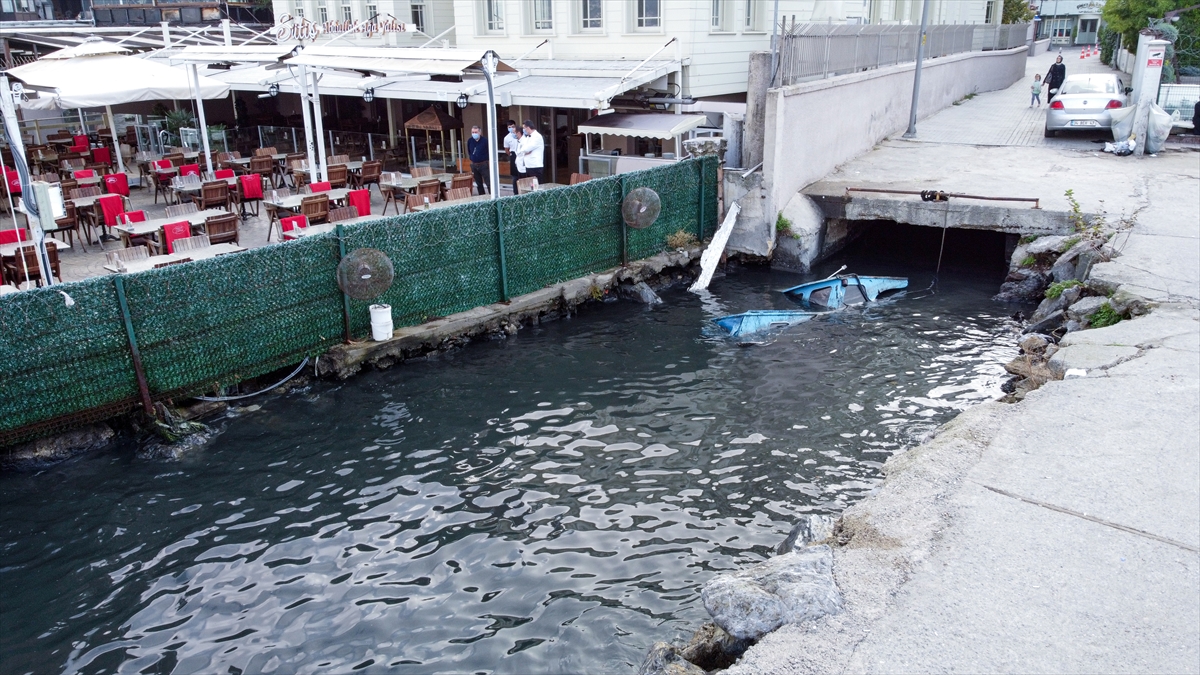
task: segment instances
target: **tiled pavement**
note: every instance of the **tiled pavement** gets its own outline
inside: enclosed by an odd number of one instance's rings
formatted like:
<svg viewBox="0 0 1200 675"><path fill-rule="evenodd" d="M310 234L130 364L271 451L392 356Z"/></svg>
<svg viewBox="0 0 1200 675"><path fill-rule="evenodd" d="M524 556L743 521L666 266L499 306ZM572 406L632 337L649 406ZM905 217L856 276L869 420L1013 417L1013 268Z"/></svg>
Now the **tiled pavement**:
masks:
<svg viewBox="0 0 1200 675"><path fill-rule="evenodd" d="M1059 134L1054 138L1044 138L1046 91L1042 94L1043 105L1039 108L1030 108L1030 88L1035 73L1044 75L1059 54L1055 50L1029 58L1024 78L1004 90L982 93L918 122L915 142L991 146L1041 146L1094 151L1100 145L1095 141L1112 141L1111 134L1106 131L1084 131ZM1098 55L1080 59L1078 49L1062 51L1068 75L1084 73L1110 73L1115 71L1101 63ZM898 133L892 141L905 140Z"/></svg>

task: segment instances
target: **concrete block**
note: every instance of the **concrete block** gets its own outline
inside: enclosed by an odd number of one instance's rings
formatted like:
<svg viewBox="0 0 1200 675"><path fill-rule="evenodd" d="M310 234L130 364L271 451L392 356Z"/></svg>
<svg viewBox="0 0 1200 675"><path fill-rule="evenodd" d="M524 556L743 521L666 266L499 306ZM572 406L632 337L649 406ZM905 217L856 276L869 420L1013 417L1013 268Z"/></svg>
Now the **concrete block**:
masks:
<svg viewBox="0 0 1200 675"><path fill-rule="evenodd" d="M1049 368L1056 377L1061 379L1069 369L1081 369L1086 371L1090 374L1095 371L1108 369L1136 356L1139 351L1136 347L1120 346L1109 346L1090 344L1077 344L1061 348L1049 359Z"/></svg>
<svg viewBox="0 0 1200 675"><path fill-rule="evenodd" d="M796 193L780 214L790 222L791 234L779 236L777 248L772 258L772 267L803 273L808 273L820 253L821 233L826 221L822 209L809 197L802 193Z"/></svg>

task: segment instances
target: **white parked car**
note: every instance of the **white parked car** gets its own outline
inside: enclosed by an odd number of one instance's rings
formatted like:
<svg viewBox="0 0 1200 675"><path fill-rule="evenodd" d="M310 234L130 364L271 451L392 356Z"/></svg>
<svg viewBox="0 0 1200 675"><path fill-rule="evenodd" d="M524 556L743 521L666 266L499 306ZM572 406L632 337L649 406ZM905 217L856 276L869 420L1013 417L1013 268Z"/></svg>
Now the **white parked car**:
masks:
<svg viewBox="0 0 1200 675"><path fill-rule="evenodd" d="M1123 108L1128 104L1128 95L1132 90L1126 87L1121 77L1115 74L1068 75L1048 107L1045 125L1045 137L1053 137L1057 131L1070 130L1095 130L1112 128L1109 110Z"/></svg>

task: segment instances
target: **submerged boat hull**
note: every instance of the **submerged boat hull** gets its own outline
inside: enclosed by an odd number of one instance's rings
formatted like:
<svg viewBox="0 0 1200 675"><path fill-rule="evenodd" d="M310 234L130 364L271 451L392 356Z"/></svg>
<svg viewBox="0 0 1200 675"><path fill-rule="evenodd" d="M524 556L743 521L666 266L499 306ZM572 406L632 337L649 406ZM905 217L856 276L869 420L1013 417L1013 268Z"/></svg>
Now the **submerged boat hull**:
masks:
<svg viewBox="0 0 1200 675"><path fill-rule="evenodd" d="M716 318L714 322L735 337L746 335L773 329L783 328L810 320L819 313L791 310L755 310L739 314Z"/></svg>
<svg viewBox="0 0 1200 675"><path fill-rule="evenodd" d="M881 293L906 288L908 284L908 278L898 277L846 275L798 285L781 291L793 300L806 305L819 305L828 309L838 309L847 304L856 304L875 301Z"/></svg>

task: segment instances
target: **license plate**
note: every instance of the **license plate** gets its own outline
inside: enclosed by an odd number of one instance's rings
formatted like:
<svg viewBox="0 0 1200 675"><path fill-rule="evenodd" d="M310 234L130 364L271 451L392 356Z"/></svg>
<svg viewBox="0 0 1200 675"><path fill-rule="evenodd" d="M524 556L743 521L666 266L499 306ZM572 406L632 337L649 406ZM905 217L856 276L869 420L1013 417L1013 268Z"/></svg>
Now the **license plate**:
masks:
<svg viewBox="0 0 1200 675"><path fill-rule="evenodd" d="M1072 126L1094 127L1099 126L1099 122L1092 120L1073 120L1068 123Z"/></svg>

